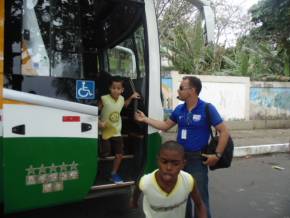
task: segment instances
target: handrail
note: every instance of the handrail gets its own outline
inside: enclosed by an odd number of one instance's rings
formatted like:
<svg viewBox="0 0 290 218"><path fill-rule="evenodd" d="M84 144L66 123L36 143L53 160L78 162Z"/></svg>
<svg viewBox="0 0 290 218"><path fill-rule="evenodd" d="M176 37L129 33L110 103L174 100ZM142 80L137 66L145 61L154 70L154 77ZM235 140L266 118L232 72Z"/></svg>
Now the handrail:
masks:
<svg viewBox="0 0 290 218"><path fill-rule="evenodd" d="M5 99L19 101L26 103L43 106L48 107L52 107L52 108L65 110L96 116L98 116L98 107L94 106L86 105L78 103L72 102L66 100L62 100L49 97L42 96L34 94L27 93L4 88L3 91L3 96Z"/></svg>
<svg viewBox="0 0 290 218"><path fill-rule="evenodd" d="M135 182L133 181L126 181L128 182L124 182L119 184L110 183L112 184L106 184L93 186L91 187L91 191L102 190L107 189L111 189L125 187L130 186L135 184Z"/></svg>

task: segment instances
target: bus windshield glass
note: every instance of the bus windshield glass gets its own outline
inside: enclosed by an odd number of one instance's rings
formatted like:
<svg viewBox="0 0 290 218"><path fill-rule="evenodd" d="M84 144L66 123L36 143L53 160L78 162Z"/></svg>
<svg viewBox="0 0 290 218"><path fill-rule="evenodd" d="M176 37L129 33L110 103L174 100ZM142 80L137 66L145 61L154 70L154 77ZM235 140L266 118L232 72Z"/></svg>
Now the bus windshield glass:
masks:
<svg viewBox="0 0 290 218"><path fill-rule="evenodd" d="M58 78L84 79L92 76L101 70L109 70L112 74L135 78L144 76L145 72L144 59L144 29L142 23L144 8L142 1L119 1L90 0L92 1L68 0L53 1L45 0L20 0L16 1L9 1L6 6L6 11L9 11L7 21L12 20L9 24L14 26L13 30L6 31L8 41L8 45L5 53L11 60L7 62L6 67L5 74L28 76L42 76ZM108 50L107 61L104 55ZM106 61L109 66L103 66Z"/></svg>
<svg viewBox="0 0 290 218"><path fill-rule="evenodd" d="M109 72L113 75L118 75L124 77L128 77L132 79L136 79L141 77L141 78L145 76L145 64L144 55L145 57L144 48L144 29L141 25L132 35L132 36L127 39L119 45L109 50L108 54L110 66L109 67Z"/></svg>

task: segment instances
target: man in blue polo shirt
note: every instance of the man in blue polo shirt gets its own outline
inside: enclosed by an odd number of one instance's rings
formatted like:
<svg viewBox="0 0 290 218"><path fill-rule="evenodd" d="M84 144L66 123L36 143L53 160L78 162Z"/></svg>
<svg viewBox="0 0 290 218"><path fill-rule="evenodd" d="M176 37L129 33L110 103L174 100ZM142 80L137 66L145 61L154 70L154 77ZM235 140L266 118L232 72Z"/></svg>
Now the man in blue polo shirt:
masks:
<svg viewBox="0 0 290 218"><path fill-rule="evenodd" d="M143 112L139 111L135 114L135 120L146 123L158 129L165 131L177 124L178 126L177 142L183 145L187 156L187 163L185 169L188 172L196 179L197 185L207 209L209 218L211 218L209 206L208 181L208 166L213 166L217 163L225 148L229 135L227 128L218 112L212 104L208 104L209 110L211 117L211 123L219 133L220 135L216 153L211 155L202 154L205 159L204 161L200 155L207 145L210 135L210 131L207 123L205 107L207 103L199 98L199 94L202 88L202 84L199 78L192 76L187 76L182 79L178 92L178 99L185 102L184 103L176 107L168 120L162 121L149 118L145 116ZM187 217L191 217L191 210L189 206Z"/></svg>

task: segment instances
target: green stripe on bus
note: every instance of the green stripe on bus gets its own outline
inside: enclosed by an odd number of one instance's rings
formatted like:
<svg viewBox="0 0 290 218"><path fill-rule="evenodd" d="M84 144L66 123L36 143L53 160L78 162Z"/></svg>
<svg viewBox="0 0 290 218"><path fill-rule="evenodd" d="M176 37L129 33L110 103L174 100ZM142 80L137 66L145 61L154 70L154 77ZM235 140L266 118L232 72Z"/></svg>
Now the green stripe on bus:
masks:
<svg viewBox="0 0 290 218"><path fill-rule="evenodd" d="M79 138L3 138L4 168L4 200L5 212L11 212L49 206L56 205L68 202L72 202L80 200L84 198L93 184L97 171L97 139Z"/></svg>
<svg viewBox="0 0 290 218"><path fill-rule="evenodd" d="M4 177L3 173L4 175L3 170L3 139L1 136L0 143L0 203L4 202L3 201L4 196L2 195L4 195L3 190L4 192L3 182L4 178L2 177Z"/></svg>
<svg viewBox="0 0 290 218"><path fill-rule="evenodd" d="M161 137L159 133L157 132L152 134L151 133L148 137L147 146L147 162L144 173L146 174L151 172L157 168L157 164L156 160L157 154L159 150L161 143Z"/></svg>

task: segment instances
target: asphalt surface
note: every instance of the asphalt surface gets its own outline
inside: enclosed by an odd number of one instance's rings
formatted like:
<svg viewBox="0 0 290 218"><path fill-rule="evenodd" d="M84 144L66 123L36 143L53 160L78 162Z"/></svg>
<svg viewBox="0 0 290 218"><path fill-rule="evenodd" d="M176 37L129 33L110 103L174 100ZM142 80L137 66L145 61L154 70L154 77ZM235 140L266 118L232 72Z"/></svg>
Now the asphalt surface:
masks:
<svg viewBox="0 0 290 218"><path fill-rule="evenodd" d="M216 171L210 172L210 181L211 205L213 218L290 218L290 153L282 153L265 156L255 156L248 158L235 159L230 168Z"/></svg>

